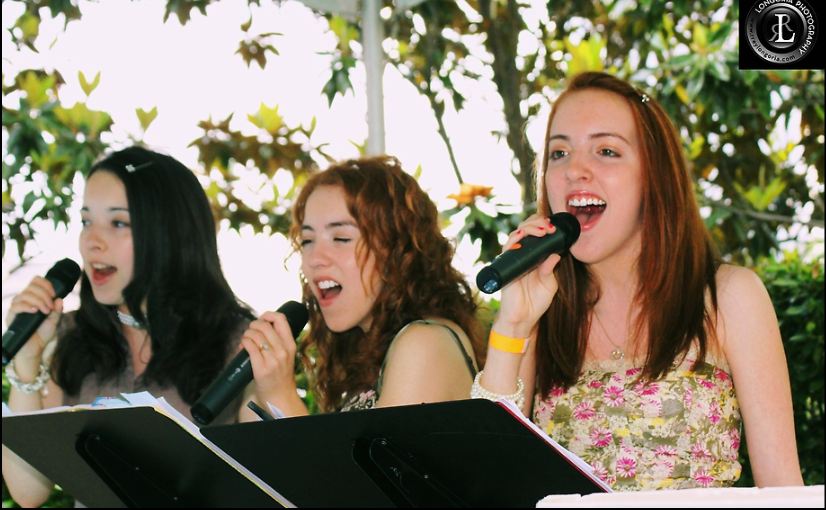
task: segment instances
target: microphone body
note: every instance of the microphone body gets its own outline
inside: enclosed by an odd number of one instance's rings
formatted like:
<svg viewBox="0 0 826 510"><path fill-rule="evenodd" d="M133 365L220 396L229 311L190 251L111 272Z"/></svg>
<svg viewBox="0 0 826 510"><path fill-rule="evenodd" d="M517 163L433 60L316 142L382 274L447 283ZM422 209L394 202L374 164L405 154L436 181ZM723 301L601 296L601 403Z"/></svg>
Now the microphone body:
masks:
<svg viewBox="0 0 826 510"><path fill-rule="evenodd" d="M2 365L6 366L20 349L37 330L47 316L41 312L30 313L22 312L17 314L2 337ZM62 298L69 294L81 275L81 270L78 264L68 257L59 261L46 273L45 277L53 286L57 297Z"/></svg>
<svg viewBox="0 0 826 510"><path fill-rule="evenodd" d="M214 381L207 388L191 409L191 413L196 422L203 426L211 423L229 403L253 380L253 373L248 352L242 349L229 363ZM295 301L288 301L276 310L285 315L289 324L293 338L297 337L307 323L309 316L305 306Z"/></svg>
<svg viewBox="0 0 826 510"><path fill-rule="evenodd" d="M560 212L551 216L551 223L556 227L556 231L541 237L527 236L517 242L516 247L502 253L477 274L476 282L477 286L482 292L490 294L499 290L506 285L543 261L552 253L564 253L578 239L580 232L580 226L578 220L568 212Z"/></svg>

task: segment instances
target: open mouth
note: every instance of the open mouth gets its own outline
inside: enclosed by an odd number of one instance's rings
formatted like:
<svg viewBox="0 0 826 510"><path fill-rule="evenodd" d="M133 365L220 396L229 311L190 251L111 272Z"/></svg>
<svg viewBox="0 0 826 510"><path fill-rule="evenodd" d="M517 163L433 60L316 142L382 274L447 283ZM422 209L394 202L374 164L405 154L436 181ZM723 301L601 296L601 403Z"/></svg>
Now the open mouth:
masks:
<svg viewBox="0 0 826 510"><path fill-rule="evenodd" d="M579 222L582 229L586 230L595 225L607 207L607 203L603 200L597 197L591 196L582 196L569 199L567 205L567 211L576 217Z"/></svg>
<svg viewBox="0 0 826 510"><path fill-rule="evenodd" d="M326 300L331 299L337 296L341 293L342 289L341 285L338 282L328 279L317 281L317 286L322 300Z"/></svg>
<svg viewBox="0 0 826 510"><path fill-rule="evenodd" d="M89 275L93 283L100 284L105 282L117 271L116 267L100 263L92 263L91 266L91 274Z"/></svg>

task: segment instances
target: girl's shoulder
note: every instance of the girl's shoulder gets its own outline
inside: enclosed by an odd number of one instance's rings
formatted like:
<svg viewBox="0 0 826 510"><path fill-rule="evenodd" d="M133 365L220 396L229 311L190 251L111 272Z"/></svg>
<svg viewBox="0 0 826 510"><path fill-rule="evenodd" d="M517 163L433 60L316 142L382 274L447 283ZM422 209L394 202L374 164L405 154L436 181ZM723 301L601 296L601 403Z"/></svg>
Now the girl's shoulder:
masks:
<svg viewBox="0 0 826 510"><path fill-rule="evenodd" d="M724 263L719 266L715 276L715 280L717 285L718 293L722 291L731 292L753 289L756 287L764 287L761 280L755 272L748 268L732 264Z"/></svg>

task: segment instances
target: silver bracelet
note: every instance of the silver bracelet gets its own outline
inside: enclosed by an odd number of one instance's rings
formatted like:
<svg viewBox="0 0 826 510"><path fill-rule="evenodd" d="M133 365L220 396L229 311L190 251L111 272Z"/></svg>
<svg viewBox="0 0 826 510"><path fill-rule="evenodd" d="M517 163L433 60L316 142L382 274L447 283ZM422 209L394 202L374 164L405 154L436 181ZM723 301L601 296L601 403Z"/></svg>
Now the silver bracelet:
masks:
<svg viewBox="0 0 826 510"><path fill-rule="evenodd" d="M500 394L492 392L482 387L480 381L483 371L479 371L474 379L470 394L471 398L481 398L494 401L501 400L508 400L514 403L517 407L522 408L524 401L524 383L521 378L517 378L517 388L515 392L511 394Z"/></svg>
<svg viewBox="0 0 826 510"><path fill-rule="evenodd" d="M25 394L33 394L42 390L50 378L49 369L45 362L41 360L38 374L34 381L28 383L21 381L14 367L14 359L5 367L5 373L12 388L20 391Z"/></svg>

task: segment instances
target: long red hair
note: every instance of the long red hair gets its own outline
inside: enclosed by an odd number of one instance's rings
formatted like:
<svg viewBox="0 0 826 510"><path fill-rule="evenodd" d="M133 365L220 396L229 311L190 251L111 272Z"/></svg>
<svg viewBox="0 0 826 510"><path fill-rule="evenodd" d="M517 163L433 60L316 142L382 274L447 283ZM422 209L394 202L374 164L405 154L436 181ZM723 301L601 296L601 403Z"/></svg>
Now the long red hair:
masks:
<svg viewBox="0 0 826 510"><path fill-rule="evenodd" d="M451 320L463 329L471 341L477 361L483 350L480 327L475 316L477 307L470 288L462 274L452 267L453 246L441 233L438 213L435 206L413 177L403 171L397 159L388 155L341 162L311 177L304 186L295 203L290 234L294 248L300 251L300 234L308 198L318 186L337 186L345 191L348 211L360 229L361 241L356 251L362 266L369 252L374 256L381 287L371 311L372 319L370 330L366 333L357 327L342 333L332 332L325 324L318 304L305 281L303 286L304 300L310 311L310 333L301 346L302 356L320 396L322 409L329 411L340 407L344 398L373 387L392 339L407 322L431 316Z"/></svg>
<svg viewBox="0 0 826 510"><path fill-rule="evenodd" d="M697 363L705 359L709 338L713 338L717 305L715 275L720 262L695 200L693 185L677 131L659 103L626 82L605 73L587 72L576 76L557 100L549 116L545 139L545 149L538 184L540 188L538 210L546 216L552 214L544 177L547 170L550 129L558 107L571 92L591 89L607 91L625 99L630 106L641 142L642 182L642 247L636 268L638 279L635 302L641 309L633 329L635 338L647 331L647 350L641 377L650 380L662 377L679 357L687 353L693 342L698 342ZM540 321L537 349L537 388L543 397L555 386L569 387L575 383L582 369L590 326L590 315L600 292L590 275L587 266L570 256L565 256L555 269L560 288L551 306ZM706 303L707 291L711 303Z"/></svg>

